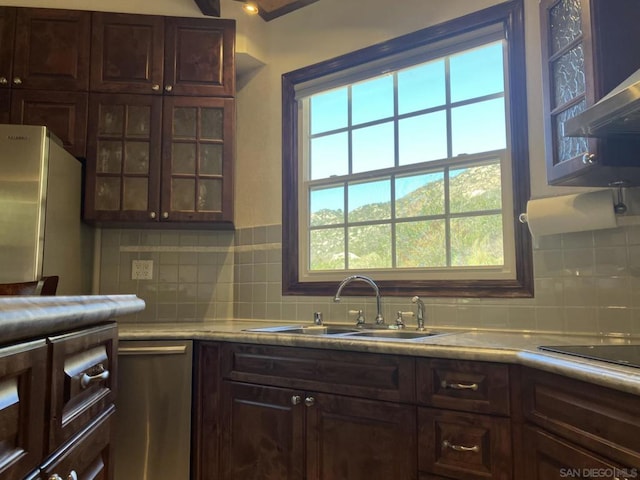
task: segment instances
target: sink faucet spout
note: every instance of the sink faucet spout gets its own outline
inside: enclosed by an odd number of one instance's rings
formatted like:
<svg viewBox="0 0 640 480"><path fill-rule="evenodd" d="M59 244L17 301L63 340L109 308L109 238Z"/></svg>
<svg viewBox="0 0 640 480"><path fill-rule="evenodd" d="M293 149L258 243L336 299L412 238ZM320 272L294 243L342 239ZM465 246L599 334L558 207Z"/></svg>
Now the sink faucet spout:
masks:
<svg viewBox="0 0 640 480"><path fill-rule="evenodd" d="M377 309L376 322L377 325L384 325L384 319L382 314L381 303L381 297L380 293L379 288L375 282L370 278L366 276L360 275L353 275L344 279L340 284L336 293L334 297L334 302L340 302L341 298L340 297L343 289L349 284L354 281L358 281L363 282L371 286L375 293L376 299L376 305Z"/></svg>

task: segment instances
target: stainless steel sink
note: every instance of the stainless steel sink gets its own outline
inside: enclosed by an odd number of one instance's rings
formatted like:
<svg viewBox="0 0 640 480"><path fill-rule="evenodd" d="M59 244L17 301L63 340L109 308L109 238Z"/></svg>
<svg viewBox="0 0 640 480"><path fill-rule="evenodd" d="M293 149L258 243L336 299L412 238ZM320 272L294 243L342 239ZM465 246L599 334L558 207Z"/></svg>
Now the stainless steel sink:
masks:
<svg viewBox="0 0 640 480"><path fill-rule="evenodd" d="M332 325L310 325L306 326L300 325L287 325L285 326L264 327L258 328L248 329L245 331L252 332L275 333L294 334L323 335L337 335L357 333L362 331L348 326Z"/></svg>
<svg viewBox="0 0 640 480"><path fill-rule="evenodd" d="M354 337L369 337L391 339L415 339L428 337L436 335L441 335L441 333L436 332L401 330L384 329L386 330L373 330L361 331L352 335Z"/></svg>
<svg viewBox="0 0 640 480"><path fill-rule="evenodd" d="M362 329L341 325L287 325L283 326L276 326L255 328L244 330L250 332L282 334L298 334L324 336L338 336L364 340L368 338L375 338L391 340L407 340L424 338L443 334L436 332L408 330L384 329Z"/></svg>

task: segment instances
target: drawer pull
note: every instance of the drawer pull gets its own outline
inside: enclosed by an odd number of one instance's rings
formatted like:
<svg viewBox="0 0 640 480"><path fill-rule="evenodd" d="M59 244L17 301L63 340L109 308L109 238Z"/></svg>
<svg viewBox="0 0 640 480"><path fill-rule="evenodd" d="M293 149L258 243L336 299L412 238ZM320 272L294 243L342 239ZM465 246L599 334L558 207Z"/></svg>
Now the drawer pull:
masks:
<svg viewBox="0 0 640 480"><path fill-rule="evenodd" d="M477 383L466 384L458 383L449 383L445 380L444 379L441 383L441 387L445 389L460 390L468 390L477 391L479 387Z"/></svg>
<svg viewBox="0 0 640 480"><path fill-rule="evenodd" d="M73 469L69 474L67 478L67 480L78 480L78 475ZM50 476L48 480L63 480L61 476L56 473L54 473L54 474Z"/></svg>
<svg viewBox="0 0 640 480"><path fill-rule="evenodd" d="M97 373L90 375L86 373L83 373L80 378L80 384L83 389L85 389L93 383L105 380L109 378L109 370L105 370L103 364L98 364L95 369Z"/></svg>
<svg viewBox="0 0 640 480"><path fill-rule="evenodd" d="M296 405L300 404L302 400L300 395L295 395L291 397L291 404L295 406Z"/></svg>
<svg viewBox="0 0 640 480"><path fill-rule="evenodd" d="M315 403L315 398L311 396L310 397L306 397L304 401L305 405L305 406L310 407L314 405Z"/></svg>
<svg viewBox="0 0 640 480"><path fill-rule="evenodd" d="M442 446L444 449L449 448L455 451L460 452L472 452L476 453L480 450L478 446L474 445L470 447L466 446L453 444L447 440L442 441Z"/></svg>

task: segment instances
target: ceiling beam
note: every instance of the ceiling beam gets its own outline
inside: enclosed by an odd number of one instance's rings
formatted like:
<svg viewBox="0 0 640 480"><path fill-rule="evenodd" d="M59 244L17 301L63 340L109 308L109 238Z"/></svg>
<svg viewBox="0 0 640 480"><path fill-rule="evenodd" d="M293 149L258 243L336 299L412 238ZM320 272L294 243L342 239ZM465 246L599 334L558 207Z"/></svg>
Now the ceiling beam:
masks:
<svg viewBox="0 0 640 480"><path fill-rule="evenodd" d="M216 17L220 17L220 0L195 0L195 2L201 11L204 15Z"/></svg>

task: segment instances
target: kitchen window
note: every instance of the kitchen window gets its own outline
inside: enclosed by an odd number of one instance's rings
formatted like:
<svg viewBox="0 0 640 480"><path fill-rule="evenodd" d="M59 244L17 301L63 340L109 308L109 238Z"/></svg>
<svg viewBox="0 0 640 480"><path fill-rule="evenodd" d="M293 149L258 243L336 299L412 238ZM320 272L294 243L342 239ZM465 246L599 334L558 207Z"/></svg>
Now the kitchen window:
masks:
<svg viewBox="0 0 640 480"><path fill-rule="evenodd" d="M330 294L343 277L360 272L375 278L386 295L491 296L531 296L531 241L517 218L528 197L528 173L522 6L519 1L500 5L378 45L283 75L283 291L294 294Z"/></svg>

